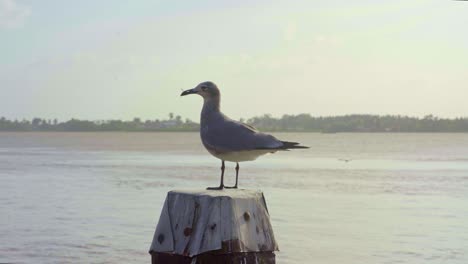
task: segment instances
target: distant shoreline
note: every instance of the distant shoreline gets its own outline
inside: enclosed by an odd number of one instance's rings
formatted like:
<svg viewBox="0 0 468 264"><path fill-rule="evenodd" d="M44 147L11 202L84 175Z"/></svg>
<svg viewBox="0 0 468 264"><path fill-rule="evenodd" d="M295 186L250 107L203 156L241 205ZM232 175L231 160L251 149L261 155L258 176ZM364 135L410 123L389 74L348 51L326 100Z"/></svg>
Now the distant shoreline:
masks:
<svg viewBox="0 0 468 264"><path fill-rule="evenodd" d="M55 133L72 134L76 133L85 134L103 134L107 133L124 134L147 134L170 133L199 133L199 131L4 131L0 130L0 134L11 134L15 133L22 134L51 134ZM276 131L262 130L259 132L272 133L286 133L309 134L321 134L325 135L344 134L468 134L468 132L414 132L344 132L328 133L309 131Z"/></svg>
<svg viewBox="0 0 468 264"><path fill-rule="evenodd" d="M270 132L315 133L333 134L338 133L468 133L468 118L443 119L429 114L423 118L395 115L380 116L376 115L346 115L342 116L314 117L309 114L300 114L298 115L284 115L280 118L276 118L269 115L265 115L244 120L240 119L239 121L254 127L261 131ZM72 119L62 122L56 120L36 118L30 120L9 120L3 117L0 118L0 132L195 132L199 131L200 125L188 119L182 120L182 116L170 114L168 119L162 120L157 119L144 121L137 117L130 121L116 120L103 120L95 121Z"/></svg>

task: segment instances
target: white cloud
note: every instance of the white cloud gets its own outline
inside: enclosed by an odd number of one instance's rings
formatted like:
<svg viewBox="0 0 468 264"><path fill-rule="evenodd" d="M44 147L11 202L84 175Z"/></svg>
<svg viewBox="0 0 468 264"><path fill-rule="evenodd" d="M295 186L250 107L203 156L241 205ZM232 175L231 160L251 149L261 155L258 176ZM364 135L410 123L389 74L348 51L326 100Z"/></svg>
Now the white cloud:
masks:
<svg viewBox="0 0 468 264"><path fill-rule="evenodd" d="M23 25L27 17L30 15L31 11L30 7L18 4L16 0L0 0L0 29L5 28L10 29L19 27Z"/></svg>

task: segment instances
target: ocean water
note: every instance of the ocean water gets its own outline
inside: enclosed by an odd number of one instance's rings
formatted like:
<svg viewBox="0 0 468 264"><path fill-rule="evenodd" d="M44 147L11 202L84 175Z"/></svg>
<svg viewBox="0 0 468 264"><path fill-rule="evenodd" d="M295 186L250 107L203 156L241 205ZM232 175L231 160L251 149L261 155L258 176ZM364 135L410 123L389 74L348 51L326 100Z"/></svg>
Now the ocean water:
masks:
<svg viewBox="0 0 468 264"><path fill-rule="evenodd" d="M277 253L277 263L286 264L321 263L333 264L374 263L468 263L468 134L316 134L276 133L277 138L300 141L311 149L283 152L262 157L253 162L240 163L240 188L263 189L267 201L276 238L281 251ZM148 251L166 194L171 189L200 188L218 185L220 162L208 154L203 148L197 133L0 133L0 263L151 263ZM227 163L226 177L229 185L234 181L234 164Z"/></svg>

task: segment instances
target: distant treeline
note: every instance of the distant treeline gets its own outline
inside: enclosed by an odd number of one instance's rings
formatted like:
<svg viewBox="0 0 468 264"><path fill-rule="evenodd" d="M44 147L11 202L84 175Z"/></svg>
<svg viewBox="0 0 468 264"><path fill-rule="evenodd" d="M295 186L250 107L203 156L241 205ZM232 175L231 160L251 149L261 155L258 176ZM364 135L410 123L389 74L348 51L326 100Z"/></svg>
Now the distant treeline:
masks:
<svg viewBox="0 0 468 264"><path fill-rule="evenodd" d="M200 125L188 119L182 120L181 116L170 113L168 119L164 120L146 120L144 121L139 118L135 118L131 121L115 120L105 120L93 121L74 119L69 120L64 122L60 122L56 119L47 119L35 118L30 121L28 120L9 120L3 117L0 118L0 131L70 131L83 132L87 131L91 132L108 131L148 132L155 131L198 131Z"/></svg>
<svg viewBox="0 0 468 264"><path fill-rule="evenodd" d="M468 118L461 118L449 119L439 118L432 115L428 115L422 118L394 115L379 116L377 115L352 115L321 117L314 117L308 114L301 114L297 115L285 115L280 118L276 118L269 115L265 115L258 117L254 117L247 120L239 120L257 128L262 131L306 132L336 133L341 132L468 132ZM9 120L5 118L0 118L0 131L126 131L130 132L135 131L199 131L199 124L188 119L182 120L181 116L175 116L170 112L168 119L162 120L143 120L136 118L130 121L114 120L109 120L93 121L73 119L63 122L56 120L36 118L30 121L28 120Z"/></svg>
<svg viewBox="0 0 468 264"><path fill-rule="evenodd" d="M321 117L314 117L308 114L301 114L297 115L285 115L280 118L276 118L266 115L259 117L255 117L247 120L247 123L267 131L313 132L331 133L346 132L468 132L468 118L461 118L449 119L439 118L432 115L428 115L422 118L394 115L379 116L377 115L352 115Z"/></svg>

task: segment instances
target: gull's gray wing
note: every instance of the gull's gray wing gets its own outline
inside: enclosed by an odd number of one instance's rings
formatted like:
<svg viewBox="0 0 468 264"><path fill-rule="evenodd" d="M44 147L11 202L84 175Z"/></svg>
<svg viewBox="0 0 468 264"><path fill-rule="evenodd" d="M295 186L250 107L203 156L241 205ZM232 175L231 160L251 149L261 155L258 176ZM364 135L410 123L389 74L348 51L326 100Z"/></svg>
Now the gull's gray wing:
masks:
<svg viewBox="0 0 468 264"><path fill-rule="evenodd" d="M271 135L259 132L255 128L237 121L225 117L217 119L215 122L209 122L207 126L201 128L201 135L203 143L206 147L210 148L218 152L241 151L264 149L277 149L283 146L282 142Z"/></svg>

